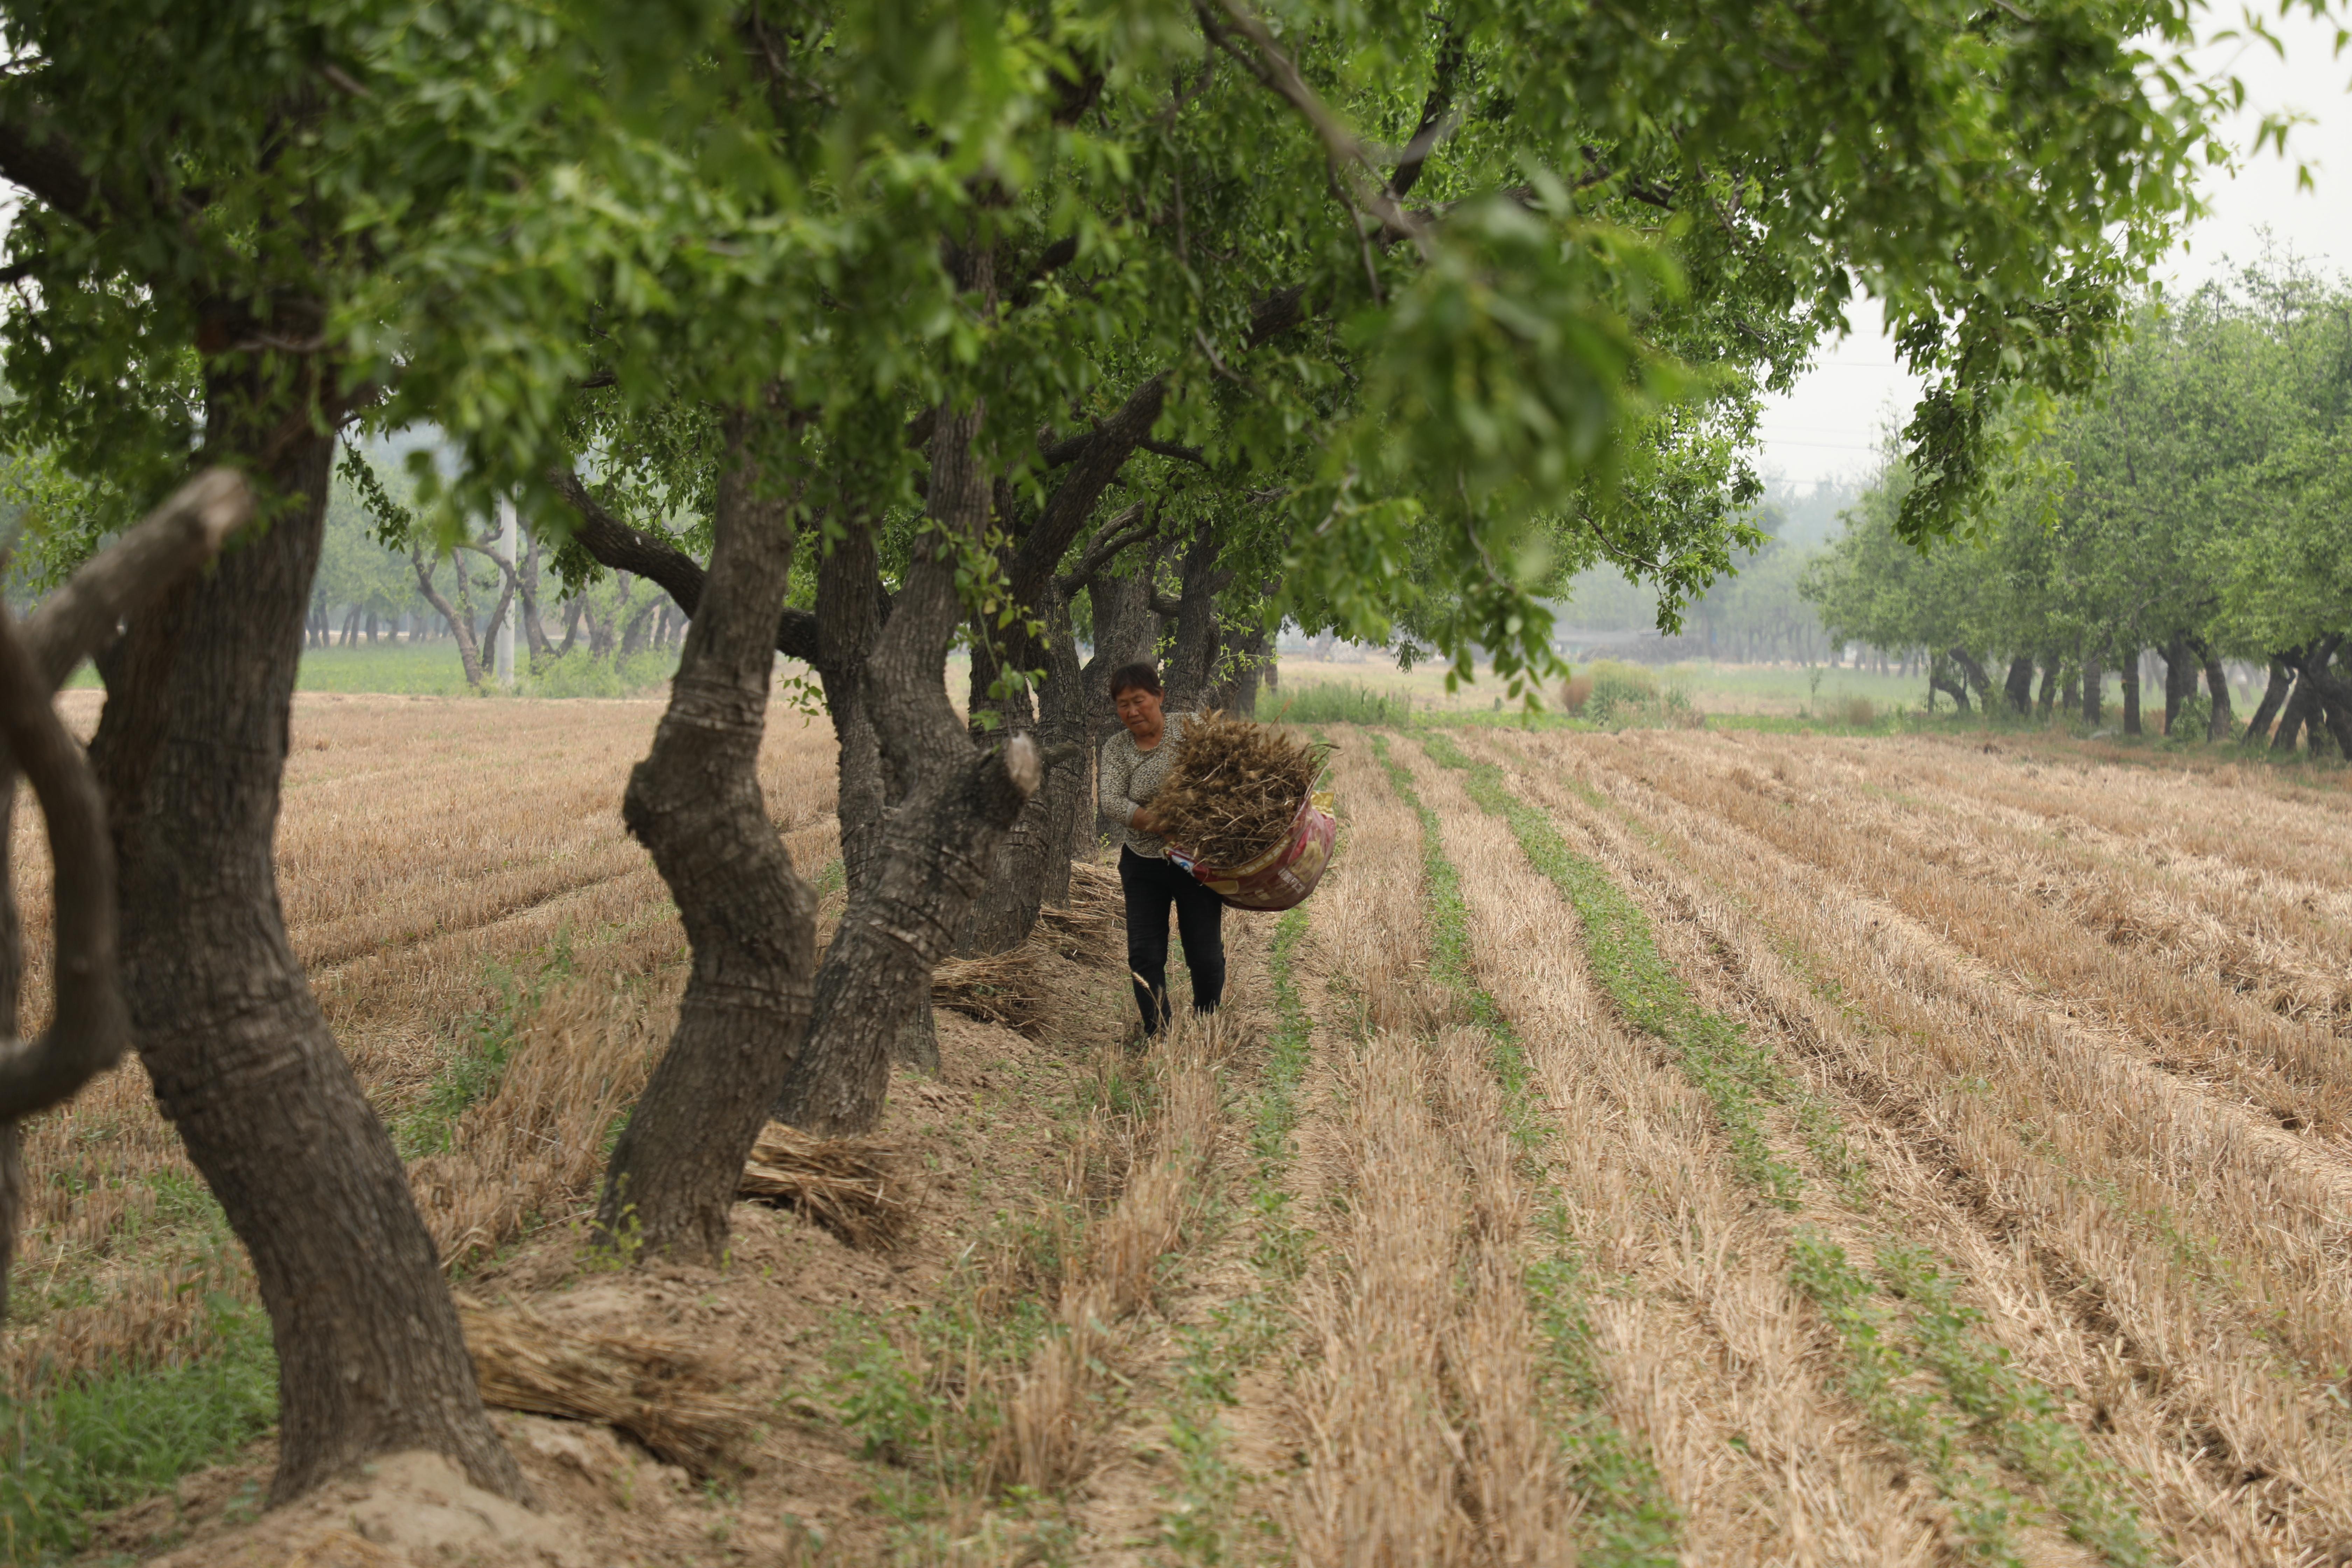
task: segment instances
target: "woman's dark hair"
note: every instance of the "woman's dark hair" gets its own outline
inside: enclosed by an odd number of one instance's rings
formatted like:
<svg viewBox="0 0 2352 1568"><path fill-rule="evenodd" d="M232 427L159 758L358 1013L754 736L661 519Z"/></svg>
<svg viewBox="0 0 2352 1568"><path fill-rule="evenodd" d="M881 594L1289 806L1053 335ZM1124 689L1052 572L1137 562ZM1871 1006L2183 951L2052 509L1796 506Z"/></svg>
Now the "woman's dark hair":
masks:
<svg viewBox="0 0 2352 1568"><path fill-rule="evenodd" d="M1155 666L1147 660L1126 664L1117 668L1109 676L1109 692L1115 701L1122 692L1131 689L1142 689L1156 695L1163 695L1163 689Z"/></svg>

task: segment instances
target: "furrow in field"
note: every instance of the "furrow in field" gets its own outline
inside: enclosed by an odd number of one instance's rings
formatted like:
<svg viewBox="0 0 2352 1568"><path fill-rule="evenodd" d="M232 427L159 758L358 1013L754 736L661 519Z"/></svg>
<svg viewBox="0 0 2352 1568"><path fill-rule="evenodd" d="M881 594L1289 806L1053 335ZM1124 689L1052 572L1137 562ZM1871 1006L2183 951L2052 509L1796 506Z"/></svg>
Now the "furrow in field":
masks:
<svg viewBox="0 0 2352 1568"><path fill-rule="evenodd" d="M1581 753L1599 771L1719 819L1884 903L1956 944L1990 970L2003 986L2038 994L2070 1016L2122 1035L2136 1052L2167 1071L2199 1077L2265 1107L2279 1126L2334 1138L2352 1132L2352 1058L2325 1027L2276 1016L2230 993L2115 947L2056 912L2022 903L1995 882L1938 868L1882 825L1868 826L1875 812L1866 804L1784 801L1743 789L1724 769L1727 759L1686 747L1668 758L1643 746L1596 746ZM1531 738L1537 755L1558 738Z"/></svg>
<svg viewBox="0 0 2352 1568"><path fill-rule="evenodd" d="M2085 844L2081 834L2004 823L1987 811L1972 811L1964 763L1937 773L1919 767L1885 783L1871 781L1782 742L1737 746L1765 773L1734 763L1727 777L1741 788L1835 816L1852 829L1876 832L1895 852L2004 892L2020 907L2037 905L2085 929L2101 942L2179 975L2206 1004L2230 998L2326 1035L2352 1022L2352 895L2314 897L2309 891L2213 876L2196 863L2116 854L2114 845ZM1670 747L1682 762L1721 773L1725 747L1689 755L1686 747Z"/></svg>
<svg viewBox="0 0 2352 1568"><path fill-rule="evenodd" d="M1861 740L1820 739L1807 749L1860 779L1872 774L1899 787L1949 777L1953 784L2024 826L2059 832L2159 865L2187 858L2297 898L2343 899L2352 894L2352 805L2340 792L2315 790L2263 764L2180 767L2104 763L2043 751L2013 738L1969 744L1920 736Z"/></svg>
<svg viewBox="0 0 2352 1568"><path fill-rule="evenodd" d="M1459 1442L1442 1387L1437 1327L1452 1316L1454 1239L1461 1201L1460 1178L1423 1104L1420 1054L1410 1037L1422 1011L1415 974L1427 950L1419 931L1417 826L1382 789L1360 736L1348 736L1336 757L1332 782L1347 827L1346 857L1319 897L1311 960L1332 979L1327 1051L1329 1115L1304 1131L1299 1152L1323 1198L1313 1221L1324 1242L1299 1289L1307 1352L1289 1386L1292 1442L1307 1462L1288 1489L1286 1532L1300 1563L1326 1565L1466 1563L1474 1531L1456 1498Z"/></svg>
<svg viewBox="0 0 2352 1568"><path fill-rule="evenodd" d="M1562 821L1578 824L1680 910L1691 936L1685 957L1759 1036L1780 1038L1855 1112L1880 1196L1945 1255L1962 1260L1990 1324L2018 1363L2070 1401L2070 1413L2133 1479L2144 1508L2186 1561L2261 1563L2344 1539L2351 1499L2341 1407L2281 1356L2273 1339L2296 1337L2281 1321L2299 1310L2309 1351L2313 1314L2337 1319L2323 1338L2340 1344L2341 1306L2311 1300L2327 1283L2307 1242L2284 1262L2262 1251L2281 1237L2257 1222L2275 1168L2244 1169L2245 1143L2209 1104L2153 1075L2125 1070L2102 1048L2000 1014L1972 979L1934 964L1931 941L1699 814L1654 797L1642 804L1643 836L1632 834L1556 782L1557 768L1528 768L1514 781ZM2197 1227L2181 1177L2241 1219L2234 1231ZM2202 1142L2206 1157L2162 1173L2184 1143Z"/></svg>
<svg viewBox="0 0 2352 1568"><path fill-rule="evenodd" d="M1865 773L1847 759L1782 737L1741 736L1696 751L1669 739L1658 743L1680 763L1722 772L1726 753L1736 757L1728 774L1740 787L1859 823L1884 822L1906 851L1961 876L1995 880L2020 900L2041 905L2091 930L2099 938L2276 1014L2340 1031L2352 1026L2352 890L2329 890L2179 846L2160 816L2147 819L2142 837L2128 837L2074 818L2027 814L1997 798L2016 768L2010 757L1939 746L1914 752L1893 773ZM2237 835L2236 847L2260 837L2250 827ZM2134 781L2116 778L2107 786L2121 792Z"/></svg>
<svg viewBox="0 0 2352 1568"><path fill-rule="evenodd" d="M1441 819L1445 849L1459 868L1473 963L1519 1039L1555 1131L1542 1151L1546 1174L1587 1265L1596 1360L1617 1422L1643 1439L1682 1522L1686 1561L1936 1562L1944 1546L1944 1517L1933 1489L1869 1430L1861 1414L1830 1384L1836 1358L1814 1313L1788 1279L1791 1218L1738 1174L1739 1158L1708 1102L1654 1041L1627 1035L1577 952L1577 918L1497 820L1477 810L1455 774L1414 757L1413 779Z"/></svg>

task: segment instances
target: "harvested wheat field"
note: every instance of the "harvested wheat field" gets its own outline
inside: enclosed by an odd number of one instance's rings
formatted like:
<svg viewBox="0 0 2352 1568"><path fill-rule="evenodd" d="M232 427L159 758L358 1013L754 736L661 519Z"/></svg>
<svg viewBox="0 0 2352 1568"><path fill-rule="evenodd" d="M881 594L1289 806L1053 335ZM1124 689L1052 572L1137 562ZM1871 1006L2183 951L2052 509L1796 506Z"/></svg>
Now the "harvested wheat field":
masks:
<svg viewBox="0 0 2352 1568"><path fill-rule="evenodd" d="M535 1514L475 1493L439 1459L410 1455L257 1520L270 1457L266 1406L186 1472L126 1479L86 1529L30 1535L22 1479L5 1549L204 1564L350 1563L2346 1564L2352 1545L2352 796L2255 768L2168 772L2045 742L1329 727L1340 850L1318 896L1281 918L1230 914L1228 1007L1146 1048L1131 1040L1115 881L1093 867L1022 952L940 973L941 1076L898 1079L879 1135L821 1145L773 1129L754 1153L726 1268L616 1268L581 1239L606 1136L665 1039L684 946L659 881L619 829L616 801L656 706L304 698L281 837L289 921L355 1065L400 1144L459 1295L486 1387L541 1499ZM6 1360L20 1402L129 1381L177 1389L257 1352L244 1266L131 1067L27 1131L33 1203ZM830 733L778 709L762 775L803 870L837 889Z"/></svg>

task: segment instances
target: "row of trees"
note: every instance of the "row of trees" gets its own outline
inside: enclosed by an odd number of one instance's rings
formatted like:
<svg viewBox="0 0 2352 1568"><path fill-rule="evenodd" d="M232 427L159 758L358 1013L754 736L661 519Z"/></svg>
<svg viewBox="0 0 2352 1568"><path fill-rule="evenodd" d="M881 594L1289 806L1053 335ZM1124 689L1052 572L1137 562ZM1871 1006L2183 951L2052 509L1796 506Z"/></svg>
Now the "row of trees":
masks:
<svg viewBox="0 0 2352 1568"><path fill-rule="evenodd" d="M2150 297L2133 311L2130 332L2103 353L2100 388L2018 424L2002 489L1972 521L1975 547L1919 552L1900 536L1909 471L1894 460L1853 515L1848 531L1807 583L1826 623L1841 637L1931 652L1931 679L1966 710L1969 700L2048 716L2062 700L2095 727L2103 721L2104 671L2120 674L2125 733L2143 731L2142 650L2155 649L2164 665L2164 732L2198 707L2209 739L2233 735L2290 753L2303 742L2352 757L2352 285L2273 260L2176 302ZM2268 668L2268 686L2240 731L2224 666L2233 659Z"/></svg>
<svg viewBox="0 0 2352 1568"><path fill-rule="evenodd" d="M1980 487L1984 424L2017 385L2073 389L2117 321L2122 291L2165 240L2226 91L2177 70L2189 9L2078 0L2012 7L1661 0L1636 12L1535 0L1451 0L1433 11L1215 0L1076 0L1076 4L284 0L6 0L0 171L25 193L10 228L3 435L79 486L56 527L89 547L199 458L249 478L261 514L218 564L123 618L89 765L107 805L128 1038L252 1260L279 1352L281 1500L374 1451L425 1446L509 1495L523 1484L483 1415L452 1308L393 1149L339 1053L279 921L271 846L291 697L338 442L434 426L455 457L373 521L408 548L463 543L449 521L514 503L566 584L628 572L692 616L667 711L622 806L675 897L693 958L675 1034L612 1154L598 1223L643 1256L716 1256L748 1146L770 1114L822 1133L871 1125L895 1060L926 1060L929 967L951 948L1012 942L1066 879L1102 668L1166 642L1176 700L1197 694L1285 609L1303 626L1428 650L1466 674L1475 647L1512 682L1551 675L1546 595L1603 559L1657 583L1664 617L1758 539L1743 450L1763 391L1787 382L1866 279L1934 390L1913 426L1906 531L1934 534ZM820 955L812 891L768 820L754 768L778 650L814 667L837 737L847 911ZM943 670L958 642L971 652L971 722L950 703Z"/></svg>

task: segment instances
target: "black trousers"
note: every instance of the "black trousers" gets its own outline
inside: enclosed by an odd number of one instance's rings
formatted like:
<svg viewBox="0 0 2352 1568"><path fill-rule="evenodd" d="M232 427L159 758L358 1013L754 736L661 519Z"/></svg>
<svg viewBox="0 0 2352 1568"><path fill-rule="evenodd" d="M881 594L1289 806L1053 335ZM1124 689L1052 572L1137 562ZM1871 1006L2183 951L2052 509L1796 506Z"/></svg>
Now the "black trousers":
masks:
<svg viewBox="0 0 2352 1568"><path fill-rule="evenodd" d="M1189 873L1165 859L1142 857L1123 846L1118 865L1125 905L1129 962L1135 995L1148 1033L1157 1033L1171 1015L1166 974L1170 931L1170 907L1173 904L1186 963L1191 973L1195 1012L1214 1012L1222 997L1226 974L1221 929L1223 902Z"/></svg>

